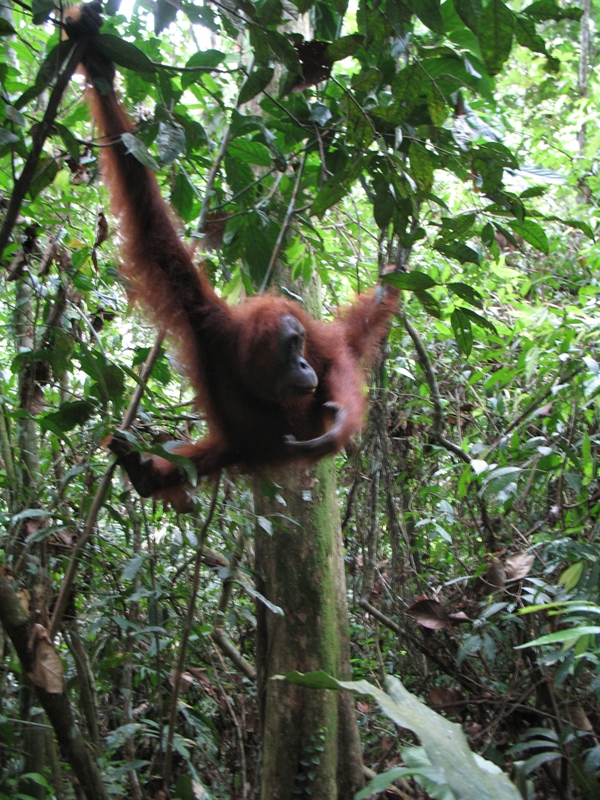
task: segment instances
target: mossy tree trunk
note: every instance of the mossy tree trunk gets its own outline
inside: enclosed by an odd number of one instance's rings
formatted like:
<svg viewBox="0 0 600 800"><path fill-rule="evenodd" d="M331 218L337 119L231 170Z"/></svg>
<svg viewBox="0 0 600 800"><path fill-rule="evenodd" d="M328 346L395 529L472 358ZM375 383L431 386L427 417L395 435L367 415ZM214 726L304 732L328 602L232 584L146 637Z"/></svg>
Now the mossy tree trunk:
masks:
<svg viewBox="0 0 600 800"><path fill-rule="evenodd" d="M256 538L256 586L268 601L282 608L281 616L259 601L257 610L258 638L257 666L263 748L261 800L282 800L310 797L314 800L348 800L363 784L361 751L353 699L347 694L311 690L269 678L295 670L306 672L321 669L341 678L350 678L348 616L340 524L333 458L328 458L312 468L291 467L274 475L272 484L257 485L255 493L256 510L259 515Z"/></svg>

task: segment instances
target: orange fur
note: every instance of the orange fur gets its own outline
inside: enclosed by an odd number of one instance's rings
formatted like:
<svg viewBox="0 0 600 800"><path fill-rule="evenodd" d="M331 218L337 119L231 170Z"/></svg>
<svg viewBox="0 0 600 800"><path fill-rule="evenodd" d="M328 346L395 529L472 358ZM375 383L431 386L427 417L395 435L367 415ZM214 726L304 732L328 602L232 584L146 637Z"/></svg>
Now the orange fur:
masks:
<svg viewBox="0 0 600 800"><path fill-rule="evenodd" d="M190 255L180 239L171 212L162 199L155 175L128 152L119 137L133 128L112 87L112 64L95 50L92 37L82 63L89 82L88 96L91 112L109 146L101 147L102 176L110 192L113 211L119 221L123 260L122 270L136 295L152 313L158 325L172 336L208 421L210 433L206 439L177 451L193 461L200 477L234 464L249 470L302 458L314 459L341 449L362 426L365 409L363 370L371 361L397 307L397 292L389 287L378 296L362 296L331 323L317 321L291 300L270 295L251 299L233 308L218 297L204 275L195 268ZM313 394L281 394L277 366L280 361L282 320L291 316L306 330L305 358L319 382ZM166 460L129 454L122 442L115 447L138 490L144 494L161 492L184 481L177 467ZM77 36L76 23L68 35Z"/></svg>

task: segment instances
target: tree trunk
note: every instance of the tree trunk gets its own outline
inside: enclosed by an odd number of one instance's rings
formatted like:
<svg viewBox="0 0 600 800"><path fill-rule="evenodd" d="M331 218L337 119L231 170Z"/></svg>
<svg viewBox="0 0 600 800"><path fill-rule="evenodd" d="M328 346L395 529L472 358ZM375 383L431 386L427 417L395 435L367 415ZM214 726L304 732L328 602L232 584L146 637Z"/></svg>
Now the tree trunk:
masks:
<svg viewBox="0 0 600 800"><path fill-rule="evenodd" d="M256 537L256 586L266 599L282 609L283 615L277 614L262 602L257 603L257 656L259 700L263 747L261 799L266 800L283 800L309 796L316 800L349 799L363 784L361 751L353 700L346 694L311 690L268 678L295 670L303 672L321 669L341 678L350 678L348 616L340 524L333 459L328 458L311 469L291 467L275 475L276 487L256 486L255 503L259 519Z"/></svg>

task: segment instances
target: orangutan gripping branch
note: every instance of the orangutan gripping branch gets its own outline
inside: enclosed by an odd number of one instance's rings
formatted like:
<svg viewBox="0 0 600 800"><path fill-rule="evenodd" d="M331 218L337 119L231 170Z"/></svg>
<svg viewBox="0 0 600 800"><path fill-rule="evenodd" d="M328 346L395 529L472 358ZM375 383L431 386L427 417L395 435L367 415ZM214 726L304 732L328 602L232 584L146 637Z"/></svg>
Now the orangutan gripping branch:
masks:
<svg viewBox="0 0 600 800"><path fill-rule="evenodd" d="M182 445L176 452L194 462L199 478L234 465L249 471L298 460L315 460L340 450L362 426L366 403L363 391L363 370L371 364L397 305L397 291L388 286L369 296L360 296L331 322L318 322L292 300L272 295L252 298L232 308L217 296L204 274L197 270L177 231L170 211L163 200L154 174L127 151L120 136L133 128L113 89L114 66L94 44L101 23L99 3L80 6L67 20L65 27L69 38L85 37L89 40L81 63L89 83L88 96L91 112L108 145L101 148L101 166L123 242L123 271L134 293L151 311L158 325L173 337L181 360L197 394L197 403L206 415L210 433L195 445ZM131 452L126 441L116 436L109 445L120 459L137 491L143 496L161 493L186 481L176 465L160 457Z"/></svg>

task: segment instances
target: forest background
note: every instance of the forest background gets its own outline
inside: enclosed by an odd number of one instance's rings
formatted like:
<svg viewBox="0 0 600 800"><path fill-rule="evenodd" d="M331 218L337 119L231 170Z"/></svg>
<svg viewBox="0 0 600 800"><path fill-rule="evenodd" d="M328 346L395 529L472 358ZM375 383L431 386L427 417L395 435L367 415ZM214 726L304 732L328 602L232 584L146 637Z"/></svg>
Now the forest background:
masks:
<svg viewBox="0 0 600 800"><path fill-rule="evenodd" d="M230 303L270 288L298 295L310 285L312 307L326 318L357 291L370 291L388 263L403 269L392 279L403 289L401 309L369 384L370 410L363 437L334 460L338 483L327 483L341 519L349 622L347 629L353 677L380 688L379 705L363 693L355 706L367 775L393 770L359 796L378 790L390 797L480 797L458 789L426 744L434 723L423 705L411 709L429 730L409 725L401 687L383 681L392 674L432 709L461 724L471 749L510 775L516 791L492 786L490 797L598 798L598 625L600 490L598 475L599 310L598 175L597 9L542 0L531 3L469 0L360 0L183 2L105 6L104 47L118 65L118 87L136 127L126 144L156 175L187 236L199 240L210 278ZM100 444L114 429L132 425L132 442L159 452L167 438L198 438L203 429L185 379L150 323L129 307L118 269L118 233L98 171L98 145L66 43L60 45L53 2L3 2L0 15L0 185L2 273L0 371L0 509L3 559L0 577L0 797L334 797L318 790L321 766L331 757L321 727L300 743L288 795L265 787L267 746L256 686L256 627L265 615L281 616L281 606L260 589L253 535L266 537L284 562L289 542L310 533L286 526L291 503L274 475L268 489L236 474L201 484L188 515L136 497ZM304 608L301 581L282 587L285 608ZM453 751L465 782L482 766ZM81 783L89 757L100 767L84 788ZM68 740L74 721L86 740ZM321 534L338 537L322 520Z"/></svg>

